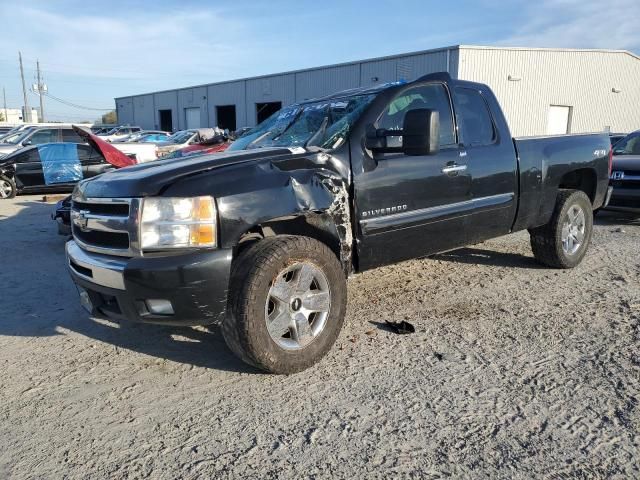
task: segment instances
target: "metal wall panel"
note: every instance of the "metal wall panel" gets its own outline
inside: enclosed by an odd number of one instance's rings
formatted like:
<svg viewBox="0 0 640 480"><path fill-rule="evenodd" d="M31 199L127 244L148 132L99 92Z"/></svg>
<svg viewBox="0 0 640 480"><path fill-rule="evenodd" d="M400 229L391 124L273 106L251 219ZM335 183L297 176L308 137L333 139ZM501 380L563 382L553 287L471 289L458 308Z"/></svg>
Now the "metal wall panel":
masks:
<svg viewBox="0 0 640 480"><path fill-rule="evenodd" d="M153 95L149 94L150 95L142 95L133 97L133 118L132 125L139 126L144 129L154 129L154 118Z"/></svg>
<svg viewBox="0 0 640 480"><path fill-rule="evenodd" d="M281 102L283 106L345 89L401 80L411 80L428 73L448 70L453 77L487 83L496 92L515 136L545 134L550 105L563 105L572 107L571 132L602 130L607 125L614 131L629 131L640 128L640 80L640 59L628 53L611 51L475 47L463 46L358 62L177 90L154 93L150 107L147 95L115 99L120 123L135 123L144 128L158 127L158 109L172 109L174 129L185 127L184 108L200 106L203 126L216 126L215 105L236 105L237 126L253 126L256 122L256 103ZM149 108L154 109L151 122Z"/></svg>
<svg viewBox="0 0 640 480"><path fill-rule="evenodd" d="M245 81L238 81L220 84L210 85L207 89L207 94L209 102L208 126L217 126L216 110L216 106L221 105L236 105L236 123L239 128L247 125L245 90Z"/></svg>
<svg viewBox="0 0 640 480"><path fill-rule="evenodd" d="M154 103L155 107L154 116L154 129L160 127L160 120L158 110L172 110L172 122L173 130L178 130L178 94L176 90L171 91L161 92L154 94Z"/></svg>
<svg viewBox="0 0 640 480"><path fill-rule="evenodd" d="M318 70L299 72L295 74L295 101L302 101L327 95L339 91L358 87L360 83L360 69L358 64L350 65L319 69Z"/></svg>
<svg viewBox="0 0 640 480"><path fill-rule="evenodd" d="M290 104L295 103L295 73L290 74L276 75L246 80L246 104L245 108L246 114L246 126L252 126L256 125L257 116L256 113L256 103L281 102L283 106Z"/></svg>
<svg viewBox="0 0 640 480"><path fill-rule="evenodd" d="M187 129L185 109L190 108L200 108L200 127L207 127L209 122L208 115L207 88L205 87L196 87L192 88L184 89L178 91L178 120L177 130Z"/></svg>
<svg viewBox="0 0 640 480"><path fill-rule="evenodd" d="M123 124L134 124L134 109L133 104L135 97L125 97L117 99L116 104L116 108L118 123Z"/></svg>
<svg viewBox="0 0 640 480"><path fill-rule="evenodd" d="M627 132L640 128L640 68L640 59L625 52L581 50L511 49L461 47L460 78L488 84L496 94L502 106L514 136L543 135L547 132L548 113L551 105L571 106L570 133L601 131L607 126L616 132ZM614 93L614 89L621 91Z"/></svg>

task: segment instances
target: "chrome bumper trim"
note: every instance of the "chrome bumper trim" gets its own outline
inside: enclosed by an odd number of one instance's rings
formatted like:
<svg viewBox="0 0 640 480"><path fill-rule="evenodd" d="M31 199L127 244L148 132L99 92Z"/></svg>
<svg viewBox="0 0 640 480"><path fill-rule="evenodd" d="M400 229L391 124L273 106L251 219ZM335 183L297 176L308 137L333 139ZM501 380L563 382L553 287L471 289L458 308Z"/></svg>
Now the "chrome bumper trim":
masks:
<svg viewBox="0 0 640 480"><path fill-rule="evenodd" d="M93 254L86 252L79 247L76 242L72 240L66 243L65 247L68 267L74 274L86 280L95 284L114 289L125 290L124 278L123 274L126 264L126 260L104 255ZM73 264L90 271L90 275L78 269L74 268Z"/></svg>
<svg viewBox="0 0 640 480"><path fill-rule="evenodd" d="M604 202L601 208L606 208L608 205L611 199L613 192L613 186L609 186L607 190L607 191Z"/></svg>

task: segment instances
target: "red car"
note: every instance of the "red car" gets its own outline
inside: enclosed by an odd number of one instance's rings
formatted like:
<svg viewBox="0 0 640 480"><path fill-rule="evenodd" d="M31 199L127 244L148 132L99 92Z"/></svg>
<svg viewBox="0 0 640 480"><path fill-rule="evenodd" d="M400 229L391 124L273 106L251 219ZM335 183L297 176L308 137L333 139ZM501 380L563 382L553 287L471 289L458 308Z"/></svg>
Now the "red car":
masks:
<svg viewBox="0 0 640 480"><path fill-rule="evenodd" d="M221 152L226 150L231 143L229 139L226 135L217 135L207 141L185 147L176 151L162 158L180 158L188 156L208 154Z"/></svg>

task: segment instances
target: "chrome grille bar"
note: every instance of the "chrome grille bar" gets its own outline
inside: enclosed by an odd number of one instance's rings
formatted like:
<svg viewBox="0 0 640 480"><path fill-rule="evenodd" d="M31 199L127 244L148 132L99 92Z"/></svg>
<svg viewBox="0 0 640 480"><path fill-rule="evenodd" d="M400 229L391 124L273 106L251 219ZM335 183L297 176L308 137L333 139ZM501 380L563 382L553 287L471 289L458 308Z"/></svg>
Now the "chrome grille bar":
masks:
<svg viewBox="0 0 640 480"><path fill-rule="evenodd" d="M141 256L139 237L139 219L141 198L78 198L74 197L71 212L72 233L75 241L84 250L102 254L128 257ZM119 208L113 208L113 213L109 213L110 204ZM129 209L124 209L123 204L127 205ZM124 215L125 210L129 213Z"/></svg>

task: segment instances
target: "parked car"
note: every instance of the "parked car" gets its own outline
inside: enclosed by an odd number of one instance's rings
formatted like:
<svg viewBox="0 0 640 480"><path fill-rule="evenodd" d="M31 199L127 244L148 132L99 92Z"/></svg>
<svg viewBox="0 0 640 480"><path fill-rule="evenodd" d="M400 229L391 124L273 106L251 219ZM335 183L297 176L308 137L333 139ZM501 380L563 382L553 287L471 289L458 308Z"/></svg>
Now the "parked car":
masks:
<svg viewBox="0 0 640 480"><path fill-rule="evenodd" d="M144 163L157 160L158 156L158 148L155 143L140 142L126 143L121 143L115 142L111 144L117 149L126 155L136 160L136 163Z"/></svg>
<svg viewBox="0 0 640 480"><path fill-rule="evenodd" d="M201 143L186 146L167 155L162 158L179 158L187 156L192 156L196 155L218 153L226 150L231 143L229 137L225 134L221 134Z"/></svg>
<svg viewBox="0 0 640 480"><path fill-rule="evenodd" d="M602 207L608 190L610 142L607 133L514 139L494 94L486 85L452 79L447 73L427 75L413 82L356 89L284 108L231 145L226 152L132 167L81 182L73 193L72 220L73 240L65 245L69 271L79 290L82 305L94 312L139 322L185 325L220 323L227 345L245 362L272 373L289 373L306 369L326 354L338 336L344 320L347 296L346 279L350 274L409 259L431 255L528 228L534 257L542 264L560 269L577 266L586 254L592 232L592 208Z"/></svg>
<svg viewBox="0 0 640 480"><path fill-rule="evenodd" d="M165 141L170 135L169 133L161 131L142 130L137 132L132 133L129 135L112 141L112 143L135 142L154 142Z"/></svg>
<svg viewBox="0 0 640 480"><path fill-rule="evenodd" d="M93 134L98 135L105 134L115 128L119 126L118 125L112 124L102 124L98 125L93 125L90 129Z"/></svg>
<svg viewBox="0 0 640 480"><path fill-rule="evenodd" d="M179 131L171 135L166 141L160 142L154 142L158 147L158 156L159 158L190 145L198 144L206 141L218 134L219 134L219 130L212 128L203 128L201 129L196 129Z"/></svg>
<svg viewBox="0 0 640 480"><path fill-rule="evenodd" d="M77 133L87 141L91 146L104 160L115 168L121 168L137 164L136 160L126 155L112 145L102 140L97 136L81 129L77 129ZM57 203L52 214L52 219L57 222L58 233L62 235L70 235L71 231L70 219L71 201L71 195Z"/></svg>
<svg viewBox="0 0 640 480"><path fill-rule="evenodd" d="M141 130L141 128L136 126L130 126L122 126L116 127L103 134L100 134L103 140L110 142L118 139L123 138L133 133Z"/></svg>
<svg viewBox="0 0 640 480"><path fill-rule="evenodd" d="M38 145L48 143L70 142L71 143L83 143L82 139L77 135L71 126L55 126L43 127L37 126L24 129L10 137L5 139L4 143L0 143L0 155L6 155L27 146Z"/></svg>
<svg viewBox="0 0 640 480"><path fill-rule="evenodd" d="M84 178L90 178L113 168L94 148L86 144L68 143L49 143L26 147L0 159L0 198L12 198L21 193L50 192L70 192L78 181Z"/></svg>
<svg viewBox="0 0 640 480"><path fill-rule="evenodd" d="M613 147L617 142L621 140L627 136L627 134L621 133L611 133L609 134L611 146Z"/></svg>
<svg viewBox="0 0 640 480"><path fill-rule="evenodd" d="M246 126L238 129L234 132L233 133L233 137L236 139L241 137L245 134L253 129L253 127L246 127Z"/></svg>
<svg viewBox="0 0 640 480"><path fill-rule="evenodd" d="M613 161L611 177L611 185L613 188L611 199L607 208L611 210L618 210L634 212L640 212L640 130L630 134L615 144L613 151Z"/></svg>

